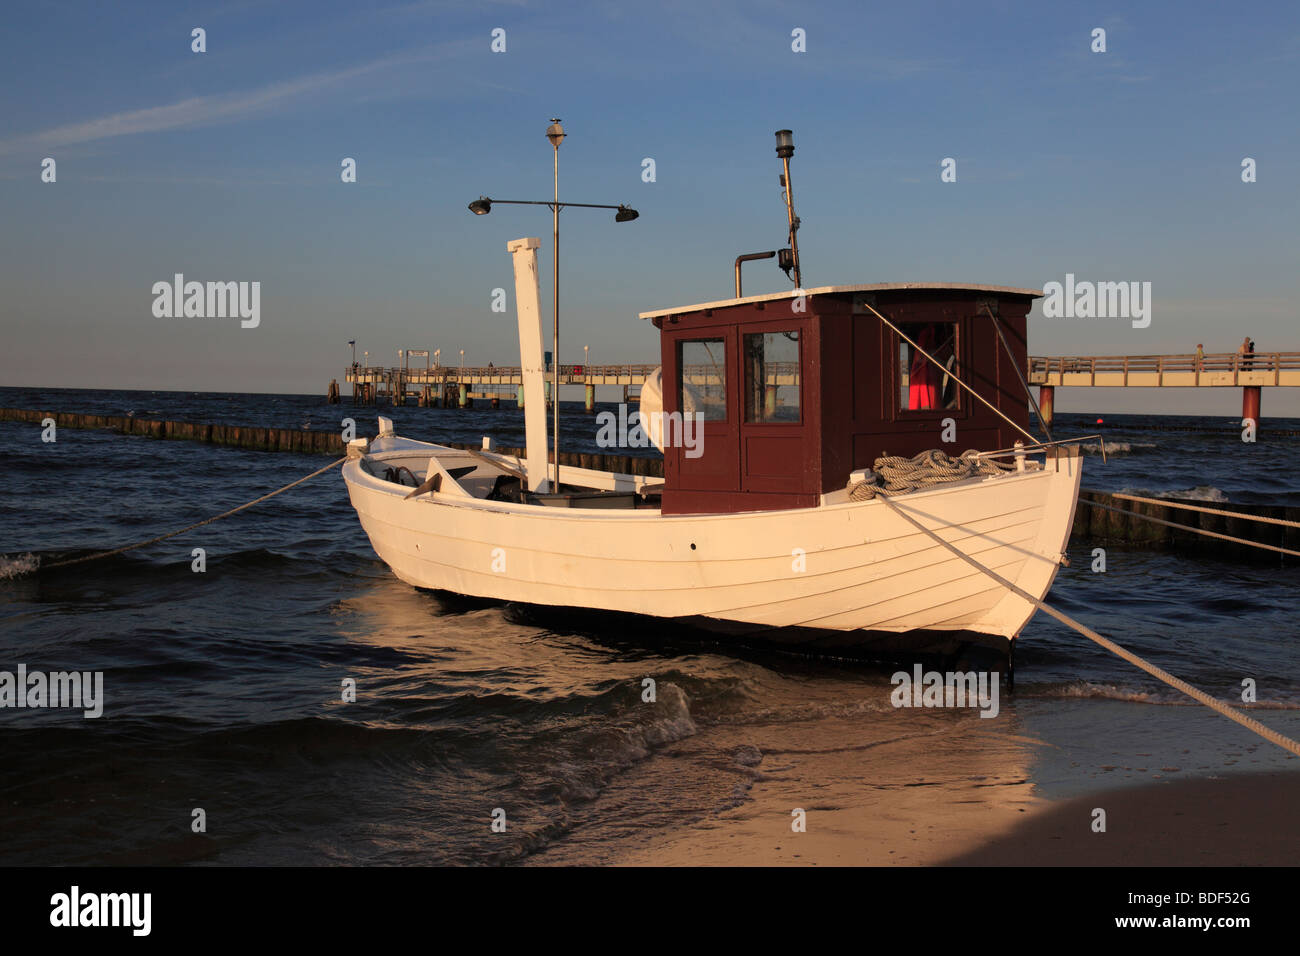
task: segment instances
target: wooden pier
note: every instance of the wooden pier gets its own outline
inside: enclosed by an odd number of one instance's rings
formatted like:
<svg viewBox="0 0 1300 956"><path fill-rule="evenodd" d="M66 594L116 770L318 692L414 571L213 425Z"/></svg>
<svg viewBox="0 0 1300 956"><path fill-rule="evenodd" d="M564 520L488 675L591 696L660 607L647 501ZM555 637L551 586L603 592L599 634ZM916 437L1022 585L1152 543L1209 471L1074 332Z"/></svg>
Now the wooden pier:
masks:
<svg viewBox="0 0 1300 956"><path fill-rule="evenodd" d="M353 365L344 370L344 381L352 385L352 403L363 405L385 404L404 405L413 398L420 407L471 407L475 399L491 401L493 407L499 407L502 400L514 401L519 407L523 406L523 378L521 367L490 365L486 367L437 366L422 368ZM627 365L560 365L559 370L560 385L585 385L587 408L594 408L595 386L622 386L624 402L637 400L637 391L657 368L657 363ZM327 396L332 403L340 400L338 383L332 382ZM548 367L546 383L549 404L552 372Z"/></svg>
<svg viewBox="0 0 1300 956"><path fill-rule="evenodd" d="M1243 390L1243 417L1259 423L1263 387L1300 387L1300 352L1217 353L1129 356L1109 356L1029 357L1027 381L1039 387L1039 405L1045 422L1050 426L1053 417L1055 387L1185 387L1208 388L1239 387Z"/></svg>
<svg viewBox="0 0 1300 956"><path fill-rule="evenodd" d="M1300 352L1260 352L1115 356L1029 356L1026 380L1039 388L1039 406L1049 427L1052 422L1056 387L1180 387L1213 388L1236 387L1243 389L1243 418L1260 421L1261 392L1264 387L1300 387ZM412 399L422 407L470 408L475 400L486 400L498 408L502 400L513 400L522 408L522 372L518 366L455 367L437 366L423 368L363 366L358 364L345 369L344 381L351 384L353 405L406 404ZM593 409L595 386L622 386L624 402L637 400L637 391L657 368L657 364L626 364L618 365L560 365L561 385L584 385L587 409ZM338 381L331 381L327 394L329 402L341 401ZM768 385L790 385L794 381L787 376ZM546 385L549 405L550 372L548 368Z"/></svg>

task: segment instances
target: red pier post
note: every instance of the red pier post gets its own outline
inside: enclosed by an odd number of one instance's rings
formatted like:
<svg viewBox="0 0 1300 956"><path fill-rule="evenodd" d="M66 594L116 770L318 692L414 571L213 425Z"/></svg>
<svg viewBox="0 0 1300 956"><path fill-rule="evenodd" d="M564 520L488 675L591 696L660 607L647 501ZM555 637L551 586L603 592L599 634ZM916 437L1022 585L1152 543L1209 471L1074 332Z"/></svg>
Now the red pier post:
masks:
<svg viewBox="0 0 1300 956"><path fill-rule="evenodd" d="M1243 403L1242 418L1254 421L1257 428L1260 420L1261 398L1261 386L1244 386L1243 391Z"/></svg>

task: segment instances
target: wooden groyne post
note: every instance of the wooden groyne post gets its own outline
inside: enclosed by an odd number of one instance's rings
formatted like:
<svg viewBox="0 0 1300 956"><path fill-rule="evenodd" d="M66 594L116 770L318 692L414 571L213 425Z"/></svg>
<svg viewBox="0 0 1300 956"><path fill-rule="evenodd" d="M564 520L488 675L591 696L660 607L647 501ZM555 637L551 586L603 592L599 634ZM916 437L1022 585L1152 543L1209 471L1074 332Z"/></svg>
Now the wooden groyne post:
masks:
<svg viewBox="0 0 1300 956"><path fill-rule="evenodd" d="M58 428L95 429L110 430L118 433L164 439L187 440L257 450L342 455L346 450L339 431L296 430L144 419L120 416L109 416L22 409L0 409L0 421L28 422L39 425L46 419L53 419Z"/></svg>
<svg viewBox="0 0 1300 956"><path fill-rule="evenodd" d="M1101 543L1110 542L1182 552L1201 552L1234 559L1276 563L1287 558L1277 553L1206 536L1145 520L1141 516L1292 550L1300 550L1300 529L1279 525L1272 525L1221 515L1204 513L1120 497L1083 488L1079 495L1072 532L1072 537ZM1209 505L1217 510L1294 522L1300 521L1300 507L1275 505L1248 505L1218 502L1179 502L1179 504ZM1100 506L1119 508L1136 514L1123 514Z"/></svg>
<svg viewBox="0 0 1300 956"><path fill-rule="evenodd" d="M346 451L340 431L275 429L240 426L205 424L23 409L0 408L0 421L24 422L39 426L46 419L53 419L59 428L110 430L121 434L164 439L187 440L255 450L340 455ZM571 453L561 452L561 465L652 477L663 477L662 459L626 455ZM521 448L496 448L500 454L523 458L527 453ZM480 444L448 443L448 447L479 450Z"/></svg>

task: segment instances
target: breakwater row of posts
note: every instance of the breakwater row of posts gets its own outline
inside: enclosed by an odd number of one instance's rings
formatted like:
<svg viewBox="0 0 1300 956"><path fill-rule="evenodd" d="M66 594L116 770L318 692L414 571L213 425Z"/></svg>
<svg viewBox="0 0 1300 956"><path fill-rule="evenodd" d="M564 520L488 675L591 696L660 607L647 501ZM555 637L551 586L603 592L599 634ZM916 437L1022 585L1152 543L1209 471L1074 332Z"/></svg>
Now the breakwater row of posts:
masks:
<svg viewBox="0 0 1300 956"><path fill-rule="evenodd" d="M347 448L338 430L283 429L142 419L138 418L22 409L0 408L0 421L24 422L40 426L48 420L53 420L57 428L96 429L113 431L120 434L171 440L188 440L258 451L343 455ZM662 478L662 460L639 456L590 453L568 453L561 451L560 465ZM496 447L497 453L524 458L524 449ZM479 449L478 444L445 443L450 447Z"/></svg>
<svg viewBox="0 0 1300 956"><path fill-rule="evenodd" d="M110 430L121 434L164 439L189 440L227 446L259 450L342 455L346 448L338 431L295 430L143 419L124 416L112 416L9 408L0 410L0 421L24 422L40 425L52 419L57 428Z"/></svg>
<svg viewBox="0 0 1300 956"><path fill-rule="evenodd" d="M1269 524L1218 514L1190 511L1161 504L1132 500L1093 490L1081 489L1072 530L1072 538L1104 544L1109 542L1183 552L1209 553L1234 559L1275 563L1300 559L1158 523L1163 521L1210 533L1228 536L1300 552L1300 528ZM1247 505L1213 501L1182 501L1178 504L1206 506L1222 512L1300 523L1300 507L1276 505ZM1122 514L1108 508L1117 507L1136 514Z"/></svg>
<svg viewBox="0 0 1300 956"><path fill-rule="evenodd" d="M1085 488L1080 494L1072 532L1074 538L1189 552L1207 552L1239 560L1279 562L1286 556L1144 520L1142 516L1292 550L1300 550L1300 528L1264 524L1224 515L1192 512L1159 504L1132 501ZM21 409L0 409L0 421L23 422L39 427L52 419L58 428L97 429L163 440L187 440L252 450L342 456L346 449L339 431L279 429ZM640 456L561 452L560 465L652 477L664 475L661 459ZM1300 523L1300 507L1209 502L1217 510L1248 516L1260 516ZM524 449L497 447L500 454L523 457ZM1135 514L1122 514L1099 506L1118 507ZM475 448L480 446L449 443L450 447Z"/></svg>

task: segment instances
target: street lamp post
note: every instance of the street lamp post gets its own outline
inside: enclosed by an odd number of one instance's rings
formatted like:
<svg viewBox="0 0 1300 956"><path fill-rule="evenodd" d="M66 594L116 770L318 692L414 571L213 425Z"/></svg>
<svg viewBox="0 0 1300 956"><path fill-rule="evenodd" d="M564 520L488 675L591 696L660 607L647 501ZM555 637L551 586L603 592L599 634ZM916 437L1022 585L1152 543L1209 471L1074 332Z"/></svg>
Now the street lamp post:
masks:
<svg viewBox="0 0 1300 956"><path fill-rule="evenodd" d="M492 203L535 205L545 205L551 207L553 214L553 350L552 389L553 413L552 438L555 465L553 490L558 492L560 485L559 444L559 391L560 369L559 334L559 211L566 206L616 210L615 222L627 222L638 218L639 212L623 204L613 205L578 203L560 203L558 193L558 149L566 134L558 118L553 118L546 134L553 147L554 197L552 201L526 201L496 200L481 196L478 200L470 203L468 208L476 215L490 214Z"/></svg>
<svg viewBox="0 0 1300 956"><path fill-rule="evenodd" d="M349 340L348 344L351 348L352 352L352 366L355 367L356 366L355 357L355 348L356 340Z"/></svg>
<svg viewBox="0 0 1300 956"><path fill-rule="evenodd" d="M553 440L555 460L555 475L553 492L560 493L559 414L559 378L560 362L559 339L559 249L558 220L560 206L558 194L558 148L566 136L558 118L552 118L552 124L547 131L548 141L553 145L554 169L553 237L553 347L554 363L552 372L553 390Z"/></svg>

